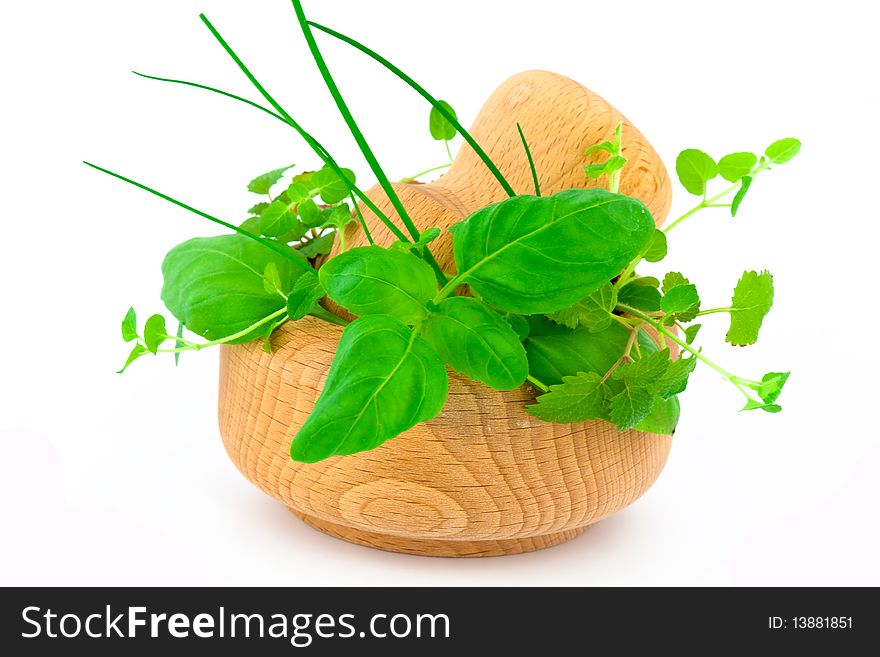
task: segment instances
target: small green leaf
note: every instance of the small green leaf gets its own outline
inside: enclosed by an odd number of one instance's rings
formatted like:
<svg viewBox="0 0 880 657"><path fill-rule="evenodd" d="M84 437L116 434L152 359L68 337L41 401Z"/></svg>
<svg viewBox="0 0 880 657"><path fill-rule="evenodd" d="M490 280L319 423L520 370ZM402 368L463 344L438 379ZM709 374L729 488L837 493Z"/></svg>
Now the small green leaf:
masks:
<svg viewBox="0 0 880 657"><path fill-rule="evenodd" d="M140 343L136 343L124 365L117 373L121 374L136 360L145 354L150 353L148 349Z"/></svg>
<svg viewBox="0 0 880 657"><path fill-rule="evenodd" d="M673 396L665 400L655 400L650 413L642 420L633 427L637 430L648 433L663 435L672 435L678 423L680 414L680 404L677 397Z"/></svg>
<svg viewBox="0 0 880 657"><path fill-rule="evenodd" d="M342 229L348 224L355 220L348 205L341 204L330 208L326 208L322 210L322 221L321 226L326 227L333 227L337 229Z"/></svg>
<svg viewBox="0 0 880 657"><path fill-rule="evenodd" d="M774 294L773 280L771 274L766 271L759 273L752 271L746 271L738 282L734 291L730 313L731 321L730 328L726 336L726 341L737 346L742 346L754 344L758 337L759 330L765 317L771 308Z"/></svg>
<svg viewBox="0 0 880 657"><path fill-rule="evenodd" d="M319 278L329 297L356 315L384 314L393 316L407 324L413 323L427 316L426 302L437 293L437 284L430 266L423 260L409 253L387 249L377 246L365 246L351 249L331 258L320 268Z"/></svg>
<svg viewBox="0 0 880 657"><path fill-rule="evenodd" d="M515 314L507 313L504 318L510 325L521 341L527 339L530 333L530 327L528 322L524 317Z"/></svg>
<svg viewBox="0 0 880 657"><path fill-rule="evenodd" d="M662 290L664 294L668 293L672 288L683 285L688 285L690 281L679 272L668 272L663 279Z"/></svg>
<svg viewBox="0 0 880 657"><path fill-rule="evenodd" d="M436 140L441 141L448 141L454 138L457 133L457 131L453 124L448 121L436 108L432 106L429 119L429 128L431 136ZM457 120L457 114L450 104L440 99L437 103Z"/></svg>
<svg viewBox="0 0 880 657"><path fill-rule="evenodd" d="M312 195L310 187L302 183L301 181L294 179L288 187L286 191L286 199L289 204L297 204L311 197Z"/></svg>
<svg viewBox="0 0 880 657"><path fill-rule="evenodd" d="M526 412L544 421L564 424L602 418L606 411L606 387L600 375L594 372L580 372L573 376L563 377L563 383L551 386L549 392L537 397L536 404L526 406Z"/></svg>
<svg viewBox="0 0 880 657"><path fill-rule="evenodd" d="M766 155L773 164L780 164L788 162L797 155L801 147L801 142L794 138L786 138L773 142L765 151Z"/></svg>
<svg viewBox="0 0 880 657"><path fill-rule="evenodd" d="M613 155L605 164L605 172L609 174L621 169L624 167L627 161L623 156L617 155Z"/></svg>
<svg viewBox="0 0 880 657"><path fill-rule="evenodd" d="M325 292L320 283L317 273L307 272L297 280L287 300L287 311L288 317L292 320L297 320L302 318L311 312L318 300L324 296Z"/></svg>
<svg viewBox="0 0 880 657"><path fill-rule="evenodd" d="M441 411L447 395L448 383L446 370L442 362L427 342L411 329L387 315L375 315L358 319L345 327L323 389L311 413L296 435L291 446L291 457L298 462L312 463L336 455L345 455L372 449L421 422L432 419Z"/></svg>
<svg viewBox="0 0 880 657"><path fill-rule="evenodd" d="M275 293L283 294L281 280L279 271L275 262L267 262L264 268L263 275L263 282L265 291L270 294Z"/></svg>
<svg viewBox="0 0 880 657"><path fill-rule="evenodd" d="M731 209L731 216L735 217L742 201L745 197L751 185L753 178L750 176L744 176L741 180L741 186L737 191L732 201L730 211Z"/></svg>
<svg viewBox="0 0 880 657"><path fill-rule="evenodd" d="M612 322L611 314L618 302L618 296L616 288L610 283L606 283L595 292L571 307L556 312L547 317L560 324L573 328L583 326L592 332L603 330Z"/></svg>
<svg viewBox="0 0 880 657"><path fill-rule="evenodd" d="M392 244L391 248L407 250L420 249L426 246L438 237L439 237L442 231L437 227L430 227L421 232L419 239L415 242L409 242L397 241Z"/></svg>
<svg viewBox="0 0 880 657"><path fill-rule="evenodd" d="M776 413L781 411L782 407L777 404L762 403L751 400L750 399L741 410L743 411L760 409L770 413Z"/></svg>
<svg viewBox="0 0 880 657"><path fill-rule="evenodd" d="M686 312L694 306L699 306L700 301L696 287L690 284L675 286L666 293L661 300L660 309L667 315Z"/></svg>
<svg viewBox="0 0 880 657"><path fill-rule="evenodd" d="M169 338L167 332L165 318L159 314L155 314L147 319L144 328L144 340L146 347L151 353L156 354L159 346Z"/></svg>
<svg viewBox="0 0 880 657"><path fill-rule="evenodd" d="M344 168L340 169L348 183L331 168L326 166L312 174L311 181L313 188L317 190L323 201L329 205L333 205L342 201L350 195L349 184L355 183L356 179L354 172L350 169Z"/></svg>
<svg viewBox="0 0 880 657"><path fill-rule="evenodd" d="M736 182L745 176L749 175L757 163L758 158L754 153L748 152L739 152L729 154L721 158L718 163L718 169L721 176L726 180L730 182Z"/></svg>
<svg viewBox="0 0 880 657"><path fill-rule="evenodd" d="M421 324L421 334L445 363L464 375L497 390L511 390L523 384L528 374L528 363L525 350L517 334L501 316L482 302L472 298L459 296L448 298L441 302Z"/></svg>
<svg viewBox="0 0 880 657"><path fill-rule="evenodd" d="M295 165L289 165L284 167L270 171L255 178L248 183L247 189L252 192L263 195L268 194L273 186L282 178L285 172Z"/></svg>
<svg viewBox="0 0 880 657"><path fill-rule="evenodd" d="M330 231L311 239L297 249L301 254L307 258L312 259L316 257L331 252L335 237L335 232Z"/></svg>
<svg viewBox="0 0 880 657"><path fill-rule="evenodd" d="M285 234L292 230L299 222L296 215L288 204L279 200L275 200L265 209L260 218L259 230L262 235L269 237L277 237Z"/></svg>
<svg viewBox="0 0 880 657"><path fill-rule="evenodd" d="M136 322L137 323L135 310L131 306L125 316L121 324L121 331L123 340L127 343L138 338Z"/></svg>
<svg viewBox="0 0 880 657"><path fill-rule="evenodd" d="M321 225L324 218L322 213L313 199L307 199L298 204L297 209L302 224L307 228L317 227Z"/></svg>
<svg viewBox="0 0 880 657"><path fill-rule="evenodd" d="M644 256L645 260L652 263L661 261L666 257L668 250L667 238L665 233L659 229L654 232L652 240Z"/></svg>
<svg viewBox="0 0 880 657"><path fill-rule="evenodd" d="M249 214L257 216L261 215L264 210L269 207L269 203L265 202L259 202L251 207L248 211Z"/></svg>
<svg viewBox="0 0 880 657"><path fill-rule="evenodd" d="M687 344L693 344L699 331L701 327L701 324L694 324L684 329L684 332Z"/></svg>
<svg viewBox="0 0 880 657"><path fill-rule="evenodd" d="M260 228L260 216L253 216L248 218L239 225L239 229L240 228L245 231L254 235L261 235ZM267 208L269 204L265 204Z"/></svg>
<svg viewBox="0 0 880 657"><path fill-rule="evenodd" d="M681 183L689 193L700 196L705 195L707 182L718 175L718 166L710 156L698 149L686 149L680 153L676 161L676 171Z"/></svg>
<svg viewBox="0 0 880 657"><path fill-rule="evenodd" d="M651 287L658 289L660 286L660 281L656 277L650 276L635 276L627 282L627 285L641 285Z"/></svg>
<svg viewBox="0 0 880 657"><path fill-rule="evenodd" d="M690 375L696 367L697 360L694 356L690 358L679 358L673 361L668 364L667 370L654 387L655 392L663 399L667 399L683 392L686 388L688 381Z"/></svg>
<svg viewBox="0 0 880 657"><path fill-rule="evenodd" d="M618 303L645 311L652 312L660 310L661 304L661 294L656 288L649 286L630 283L621 288L618 294Z"/></svg>
<svg viewBox="0 0 880 657"><path fill-rule="evenodd" d="M650 388L659 382L666 374L670 365L670 353L668 349L663 349L646 355L635 361L618 367L611 375L613 380L625 382L631 386Z"/></svg>
<svg viewBox="0 0 880 657"><path fill-rule="evenodd" d="M759 386L752 387L766 404L773 404L779 397L783 387L790 376L790 372L772 372L765 374Z"/></svg>
<svg viewBox="0 0 880 657"><path fill-rule="evenodd" d="M615 144L609 141L605 141L598 144L588 147L585 152L585 156L588 156L595 152L603 151L608 153L610 155L614 155L616 150Z"/></svg>
<svg viewBox="0 0 880 657"><path fill-rule="evenodd" d="M621 390L611 397L609 410L608 419L622 431L633 428L649 416L655 403L655 397L647 389L624 384Z"/></svg>
<svg viewBox="0 0 880 657"><path fill-rule="evenodd" d="M584 168L587 177L594 179L606 174L610 174L618 170L623 168L627 161L624 157L618 155L614 155L604 162L585 165Z"/></svg>

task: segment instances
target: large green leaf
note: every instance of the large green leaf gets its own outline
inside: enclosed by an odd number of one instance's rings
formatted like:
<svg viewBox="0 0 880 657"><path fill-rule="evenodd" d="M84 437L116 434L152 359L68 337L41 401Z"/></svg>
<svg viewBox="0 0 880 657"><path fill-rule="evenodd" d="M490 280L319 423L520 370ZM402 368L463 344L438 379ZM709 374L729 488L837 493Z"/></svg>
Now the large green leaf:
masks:
<svg viewBox="0 0 880 657"><path fill-rule="evenodd" d="M564 376L573 376L581 372L594 372L604 375L624 352L630 334L628 330L616 322L603 330L592 333L585 327L572 330L543 318L533 317L530 321L530 334L524 345L526 349L531 373L547 385L562 384ZM642 350L655 351L657 347L644 332L640 332L639 341Z"/></svg>
<svg viewBox="0 0 880 657"><path fill-rule="evenodd" d="M443 363L428 343L411 329L386 314L360 318L346 327L341 338L323 390L312 412L297 434L291 446L291 457L297 461L311 463L336 455L346 455L375 448L418 423L431 419L439 413L445 402L448 386L447 374Z"/></svg>
<svg viewBox="0 0 880 657"><path fill-rule="evenodd" d="M320 282L329 297L356 315L368 315L383 314L391 315L408 324L423 318L427 315L426 303L437 293L437 285L432 270L424 261L410 253L372 245L351 249L328 260L319 270Z"/></svg>
<svg viewBox="0 0 880 657"><path fill-rule="evenodd" d="M162 264L163 282L161 298L172 314L194 333L212 340L222 338L243 330L286 305L286 297L299 277L307 270L279 254L246 237L234 234L212 237L191 239L173 248L166 256ZM277 270L282 290L268 292L264 283L264 273L271 262ZM242 337L235 342L245 342L261 336L258 329L254 334ZM293 258L306 260L294 250L290 249Z"/></svg>
<svg viewBox="0 0 880 657"><path fill-rule="evenodd" d="M528 363L525 350L512 326L497 313L478 300L466 297L452 297L442 302L421 325L421 333L445 362L456 370L495 389L510 390L522 385L528 374Z"/></svg>
<svg viewBox="0 0 880 657"><path fill-rule="evenodd" d="M651 240L656 228L649 212L641 202L633 198L594 188L568 190L549 197L517 196L481 209L451 228L455 260L462 277L485 300L506 311L522 314L552 313L572 305L592 293L619 273Z"/></svg>

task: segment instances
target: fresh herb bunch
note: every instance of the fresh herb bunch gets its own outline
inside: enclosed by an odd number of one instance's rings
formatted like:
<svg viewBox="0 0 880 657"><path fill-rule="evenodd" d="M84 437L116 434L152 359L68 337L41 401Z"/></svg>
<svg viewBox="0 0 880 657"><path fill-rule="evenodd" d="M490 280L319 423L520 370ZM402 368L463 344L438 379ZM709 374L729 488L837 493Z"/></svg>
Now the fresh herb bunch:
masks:
<svg viewBox="0 0 880 657"><path fill-rule="evenodd" d="M299 0L292 0L298 22L329 91L367 161L400 218L399 227L358 188L352 171L344 168L278 104L206 18L201 19L271 108L206 85L165 78L145 77L201 88L247 103L296 129L324 165L286 180L287 166L252 179L247 189L264 197L240 226L226 222L106 169L95 168L142 188L231 230L232 234L189 240L169 251L163 264L162 300L179 324L172 336L162 315L150 316L140 332L133 308L122 322L122 338L135 344L123 369L145 354L173 353L262 339L268 351L277 326L310 315L345 326L321 396L291 445L292 459L310 462L371 449L441 412L448 391L447 366L492 388L509 391L528 382L541 393L525 411L544 421L564 423L601 419L625 429L671 434L679 418L679 396L699 361L730 381L745 398L744 410L779 411L778 397L790 373L773 371L756 380L734 375L707 357L695 344L701 316L725 313L730 317L726 341L737 346L753 345L773 300L773 280L769 272L746 271L737 283L729 305L703 309L697 287L679 272L669 272L661 279L637 274L638 264L664 260L668 233L703 209L725 207L735 216L756 175L795 157L801 144L791 137L772 143L761 156L742 151L714 160L701 150L687 149L678 156L675 169L684 188L701 201L661 231L642 202L619 192L623 134L619 125L612 139L587 149L586 177L607 179L607 188L572 189L543 197L526 137L517 125L534 180L534 194L517 193L444 101L437 100L395 65L349 37L306 19ZM459 134L484 162L510 198L481 209L451 228L456 273L443 273L430 251L440 229L418 230L361 133L315 43L313 28L348 43L392 71L431 103L430 135L444 143L451 163L450 141ZM374 244L357 202L372 210L399 240L388 249ZM357 219L371 245L346 249L344 227ZM320 303L326 296L358 317L352 323L328 312ZM710 195L709 183L720 176L731 185ZM315 267L339 238L339 253ZM450 165L444 164L403 180L407 182ZM184 337L184 328L207 341L196 342Z"/></svg>

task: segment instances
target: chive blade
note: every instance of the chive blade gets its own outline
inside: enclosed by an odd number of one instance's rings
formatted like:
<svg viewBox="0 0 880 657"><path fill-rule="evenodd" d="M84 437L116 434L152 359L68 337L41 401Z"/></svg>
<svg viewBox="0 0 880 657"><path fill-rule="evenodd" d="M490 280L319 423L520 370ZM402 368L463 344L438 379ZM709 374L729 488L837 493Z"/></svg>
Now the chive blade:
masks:
<svg viewBox="0 0 880 657"><path fill-rule="evenodd" d="M529 146L521 126L518 122L516 124L529 164L533 181L536 196L540 197L541 195L540 187L538 178L532 154Z"/></svg>
<svg viewBox="0 0 880 657"><path fill-rule="evenodd" d="M399 68L377 53L352 38L330 28L315 22L309 21L310 26L350 45L376 61L394 74L430 103L442 116L454 126L464 139L474 150L509 196L516 196L515 192L488 155L458 120L442 107L439 101Z"/></svg>
<svg viewBox="0 0 880 657"><path fill-rule="evenodd" d="M274 251L305 269L313 270L308 264L292 254L279 244L254 234L239 227L208 214L172 197L122 175L89 162L83 161L87 166L139 188L197 215L251 239Z"/></svg>

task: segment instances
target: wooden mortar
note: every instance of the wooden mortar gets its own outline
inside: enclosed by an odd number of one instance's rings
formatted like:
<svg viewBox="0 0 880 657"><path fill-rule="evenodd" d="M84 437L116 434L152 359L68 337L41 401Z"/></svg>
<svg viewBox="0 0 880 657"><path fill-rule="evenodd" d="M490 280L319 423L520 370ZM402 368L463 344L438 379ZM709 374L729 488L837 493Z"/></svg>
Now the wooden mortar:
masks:
<svg viewBox="0 0 880 657"><path fill-rule="evenodd" d="M450 371L448 400L443 411L433 420L417 426L372 451L305 464L290 460L289 446L321 392L342 328L310 317L281 326L267 355L258 343L221 347L219 422L224 445L237 468L258 487L286 505L306 523L338 538L385 550L435 556L491 556L520 553L560 544L633 502L651 486L665 465L672 437L630 430L622 432L602 421L557 425L536 420L522 409L536 394L528 385L514 391L498 392ZM543 194L606 183L584 177L585 148L612 137L616 123L623 122L623 155L629 160L621 175L620 191L643 200L659 224L668 213L672 191L664 164L639 131L605 100L567 77L532 70L512 77L498 88L477 116L472 133L517 192L533 193L531 175L515 124L519 121L531 146ZM445 229L486 205L507 197L472 149L465 145L447 173L434 183L393 185L420 230L435 225L445 231L431 246L442 268L454 270L450 236ZM363 210L376 244L387 245L396 239L373 214ZM378 185L367 193L387 215L397 217ZM346 237L350 247L367 243L358 224L350 224Z"/></svg>

